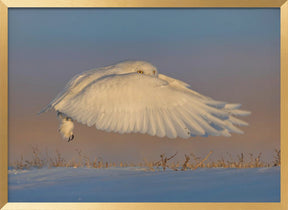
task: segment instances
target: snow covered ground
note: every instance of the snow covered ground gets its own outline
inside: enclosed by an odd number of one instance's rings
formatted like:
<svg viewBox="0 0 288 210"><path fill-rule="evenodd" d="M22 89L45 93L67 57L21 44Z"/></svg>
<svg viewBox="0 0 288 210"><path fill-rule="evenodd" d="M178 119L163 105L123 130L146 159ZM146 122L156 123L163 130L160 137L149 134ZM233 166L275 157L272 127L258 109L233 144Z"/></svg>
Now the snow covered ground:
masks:
<svg viewBox="0 0 288 210"><path fill-rule="evenodd" d="M112 168L104 169L82 168L60 168L24 170L9 170L9 202L114 202L216 202L280 202L280 167L272 167L274 168L232 169L199 169L192 171L147 171L137 168Z"/></svg>

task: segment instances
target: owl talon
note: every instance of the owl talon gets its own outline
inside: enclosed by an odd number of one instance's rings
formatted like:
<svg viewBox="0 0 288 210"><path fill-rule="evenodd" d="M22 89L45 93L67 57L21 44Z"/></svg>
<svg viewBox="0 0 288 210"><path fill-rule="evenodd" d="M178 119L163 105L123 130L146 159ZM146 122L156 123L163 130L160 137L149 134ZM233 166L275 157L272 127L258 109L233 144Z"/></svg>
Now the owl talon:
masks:
<svg viewBox="0 0 288 210"><path fill-rule="evenodd" d="M73 134L69 137L68 142L69 142L73 140L74 139L74 135Z"/></svg>

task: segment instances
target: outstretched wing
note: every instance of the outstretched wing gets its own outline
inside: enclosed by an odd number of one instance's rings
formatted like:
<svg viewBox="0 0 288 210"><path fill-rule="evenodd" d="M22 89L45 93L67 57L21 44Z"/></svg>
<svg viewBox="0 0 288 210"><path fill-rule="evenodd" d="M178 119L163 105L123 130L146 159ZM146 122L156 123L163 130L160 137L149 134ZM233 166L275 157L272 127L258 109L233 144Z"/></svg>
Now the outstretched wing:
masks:
<svg viewBox="0 0 288 210"><path fill-rule="evenodd" d="M112 75L104 77L92 82L80 91L69 97L63 98L54 108L79 122L90 126L95 125L98 129L123 133L139 132L162 137L167 136L170 138L196 136L218 135L230 136L230 132L243 133L234 125L248 125L234 116L247 116L250 112L239 110L240 104L227 104L224 102L220 102L204 96L190 89L178 80L174 81L172 78L162 75L158 78L135 73L130 74Z"/></svg>
<svg viewBox="0 0 288 210"><path fill-rule="evenodd" d="M94 81L106 75L108 75L112 73L117 71L117 69L114 65L110 65L112 66L98 68L89 70L76 75L68 82L63 90L45 107L39 112L39 114L47 111L53 108L60 102L64 100L66 100L70 97L74 95L75 92L79 92L83 89L89 84L93 81Z"/></svg>

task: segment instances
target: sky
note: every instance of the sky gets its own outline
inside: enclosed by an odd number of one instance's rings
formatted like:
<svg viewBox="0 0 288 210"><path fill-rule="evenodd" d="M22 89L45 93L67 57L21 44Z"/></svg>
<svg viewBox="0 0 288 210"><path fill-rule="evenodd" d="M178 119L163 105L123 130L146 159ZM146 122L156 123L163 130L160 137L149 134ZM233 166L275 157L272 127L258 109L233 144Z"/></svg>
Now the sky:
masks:
<svg viewBox="0 0 288 210"><path fill-rule="evenodd" d="M262 152L264 160L272 161L274 149L280 148L280 9L275 9L23 9L11 8L9 12L9 45L9 69L9 164L23 156L27 159L31 158L31 147L36 144L43 151L53 152L57 150L68 159L77 158L77 149L91 157L101 157L106 160L140 161L145 158L149 160L158 160L160 154L164 153L169 156L177 152L180 159L186 154L194 153L202 157L213 149L212 158L216 159L229 153L235 155L244 152L245 154ZM221 137L194 137L187 139L173 139L153 137L148 135L107 133L78 123L75 124L75 139L68 143L57 133L58 123L55 112L50 112L39 115L36 114L57 95L74 75L87 70L116 63L125 60L145 60L155 65L160 73L179 79L191 85L192 89L217 100L233 103L241 103L243 109L251 111L251 115L241 119L248 122L250 126L241 128L246 134L232 134L231 138Z"/></svg>

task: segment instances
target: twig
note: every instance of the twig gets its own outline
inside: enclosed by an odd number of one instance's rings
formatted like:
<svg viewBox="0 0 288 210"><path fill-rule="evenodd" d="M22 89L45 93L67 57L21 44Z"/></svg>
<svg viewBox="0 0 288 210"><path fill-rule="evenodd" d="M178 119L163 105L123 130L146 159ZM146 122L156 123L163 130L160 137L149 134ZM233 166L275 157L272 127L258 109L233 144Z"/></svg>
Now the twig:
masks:
<svg viewBox="0 0 288 210"><path fill-rule="evenodd" d="M190 159L190 156L185 154L185 161L181 169L181 171L185 171L187 167L187 165Z"/></svg>
<svg viewBox="0 0 288 210"><path fill-rule="evenodd" d="M209 158L209 157L213 152L214 151L210 151L207 156L194 167L193 170L197 169L200 165L201 167L201 164Z"/></svg>

